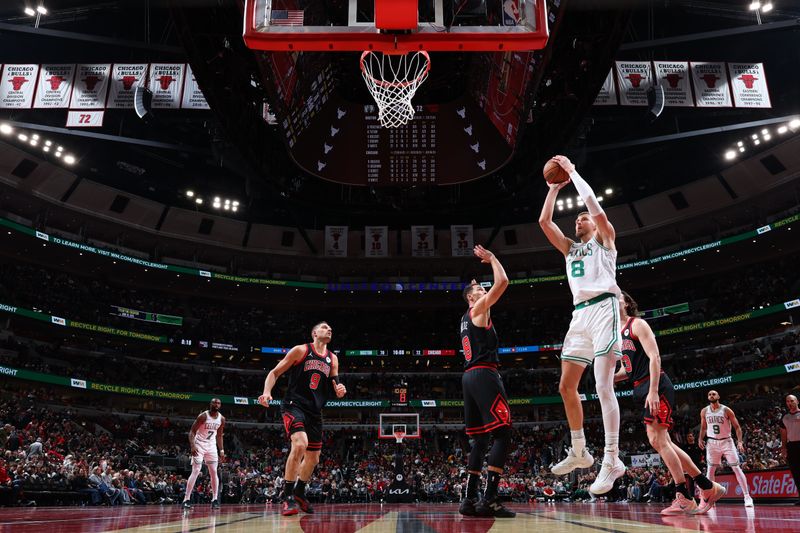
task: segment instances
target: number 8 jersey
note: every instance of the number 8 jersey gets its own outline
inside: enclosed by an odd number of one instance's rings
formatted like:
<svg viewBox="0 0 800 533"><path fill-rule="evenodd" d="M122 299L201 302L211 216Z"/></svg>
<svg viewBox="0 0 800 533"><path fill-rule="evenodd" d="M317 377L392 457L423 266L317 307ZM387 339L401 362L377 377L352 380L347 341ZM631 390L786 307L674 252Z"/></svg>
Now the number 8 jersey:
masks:
<svg viewBox="0 0 800 533"><path fill-rule="evenodd" d="M568 282L573 295L573 306L605 293L620 294L620 290L615 282L617 251L609 249L603 246L594 237L585 243L579 242L573 243L565 257Z"/></svg>
<svg viewBox="0 0 800 533"><path fill-rule="evenodd" d="M324 355L316 354L312 344L306 344L306 356L289 370L289 382L287 392L283 402L287 405L295 405L311 413L320 413L328 398L328 392L331 386L329 382L332 360L327 348Z"/></svg>

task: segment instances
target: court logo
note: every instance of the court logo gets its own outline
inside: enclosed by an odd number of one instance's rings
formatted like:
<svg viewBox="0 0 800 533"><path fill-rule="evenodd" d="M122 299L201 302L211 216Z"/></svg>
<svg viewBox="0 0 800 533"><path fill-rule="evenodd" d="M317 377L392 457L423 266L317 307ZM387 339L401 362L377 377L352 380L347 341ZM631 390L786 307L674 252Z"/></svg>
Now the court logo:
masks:
<svg viewBox="0 0 800 533"><path fill-rule="evenodd" d="M84 380L77 379L73 378L71 378L71 386L73 387L85 389L87 388L87 382Z"/></svg>

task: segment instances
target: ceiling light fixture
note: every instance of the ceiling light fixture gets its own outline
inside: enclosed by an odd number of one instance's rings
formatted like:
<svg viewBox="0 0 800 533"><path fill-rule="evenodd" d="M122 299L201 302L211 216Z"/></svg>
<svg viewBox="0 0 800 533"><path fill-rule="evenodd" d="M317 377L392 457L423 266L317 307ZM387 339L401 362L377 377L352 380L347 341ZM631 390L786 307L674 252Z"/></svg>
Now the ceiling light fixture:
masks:
<svg viewBox="0 0 800 533"><path fill-rule="evenodd" d="M794 119L789 123L789 127L793 129L796 129L800 127L800 119Z"/></svg>
<svg viewBox="0 0 800 533"><path fill-rule="evenodd" d="M757 145L761 144L760 143L760 140L756 139L755 141L754 139L754 144Z"/></svg>
<svg viewBox="0 0 800 533"><path fill-rule="evenodd" d="M18 135L18 139L24 142L28 140L28 136L25 134L21 133Z"/></svg>
<svg viewBox="0 0 800 533"><path fill-rule="evenodd" d="M8 124L2 123L4 124L0 124L0 133L7 135L12 133L13 131L13 127L12 127Z"/></svg>
<svg viewBox="0 0 800 533"><path fill-rule="evenodd" d="M74 156L68 154L64 156L64 162L70 165L74 164L75 162L76 161Z"/></svg>
<svg viewBox="0 0 800 533"><path fill-rule="evenodd" d="M45 6L41 5L38 5L35 11L42 15L47 15L48 13L48 11Z"/></svg>
<svg viewBox="0 0 800 533"><path fill-rule="evenodd" d="M771 139L771 135L769 134L765 134L763 138L765 141L769 141Z"/></svg>
<svg viewBox="0 0 800 533"><path fill-rule="evenodd" d="M783 134L787 132L788 131L788 127L784 125L785 126L780 126L777 131L778 131L779 134Z"/></svg>
<svg viewBox="0 0 800 533"><path fill-rule="evenodd" d="M203 201L203 199L199 197L195 199L196 204L201 205L202 205Z"/></svg>
<svg viewBox="0 0 800 533"><path fill-rule="evenodd" d="M194 196L195 192L191 190L187 190L186 192L186 196L189 198L195 197Z"/></svg>
<svg viewBox="0 0 800 533"><path fill-rule="evenodd" d="M749 10L754 11L759 10L761 7L761 2L757 0L754 0L749 6Z"/></svg>
<svg viewBox="0 0 800 533"><path fill-rule="evenodd" d="M764 4L761 10L764 13L770 12L773 8L774 7L772 3L770 2L766 2L768 3Z"/></svg>
<svg viewBox="0 0 800 533"><path fill-rule="evenodd" d="M731 160L735 159L737 155L735 151L731 150L728 150L725 154L725 159L727 160Z"/></svg>

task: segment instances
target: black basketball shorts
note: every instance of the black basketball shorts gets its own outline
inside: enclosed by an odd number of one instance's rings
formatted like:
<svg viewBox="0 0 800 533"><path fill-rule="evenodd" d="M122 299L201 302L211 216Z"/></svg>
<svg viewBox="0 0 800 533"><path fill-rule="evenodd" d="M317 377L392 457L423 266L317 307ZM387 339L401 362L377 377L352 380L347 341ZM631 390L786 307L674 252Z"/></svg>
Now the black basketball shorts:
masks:
<svg viewBox="0 0 800 533"><path fill-rule="evenodd" d="M284 426L287 437L291 438L291 435L297 432L306 432L308 441L307 451L321 451L322 445L322 418L321 413L311 413L303 409L296 405L283 405L281 409Z"/></svg>
<svg viewBox="0 0 800 533"><path fill-rule="evenodd" d="M506 393L501 377L495 368L476 366L464 372L462 379L466 431L466 435L477 435L491 432L503 426L511 426L511 416Z"/></svg>
<svg viewBox="0 0 800 533"><path fill-rule="evenodd" d="M644 404L649 391L650 381L647 379L635 383L633 394L636 405L640 406L642 410L642 418L645 424L659 424L671 429L674 423L672 416L674 404L674 388L672 383L668 376L662 373L660 376L658 392L660 404L658 412L654 417Z"/></svg>

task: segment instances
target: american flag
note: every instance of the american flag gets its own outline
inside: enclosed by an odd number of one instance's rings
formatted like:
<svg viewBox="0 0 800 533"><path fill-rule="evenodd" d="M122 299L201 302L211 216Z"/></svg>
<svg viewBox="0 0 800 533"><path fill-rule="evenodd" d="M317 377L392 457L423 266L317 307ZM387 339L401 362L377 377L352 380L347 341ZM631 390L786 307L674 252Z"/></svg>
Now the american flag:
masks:
<svg viewBox="0 0 800 533"><path fill-rule="evenodd" d="M303 10L272 10L270 17L270 24L277 26L302 26L304 22L304 14Z"/></svg>

